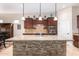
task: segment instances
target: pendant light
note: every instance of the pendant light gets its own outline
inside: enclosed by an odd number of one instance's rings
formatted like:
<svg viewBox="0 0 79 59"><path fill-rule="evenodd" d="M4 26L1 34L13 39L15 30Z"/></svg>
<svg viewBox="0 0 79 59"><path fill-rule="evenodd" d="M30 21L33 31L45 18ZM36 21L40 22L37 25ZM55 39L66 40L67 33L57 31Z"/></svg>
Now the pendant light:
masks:
<svg viewBox="0 0 79 59"><path fill-rule="evenodd" d="M39 20L41 21L42 20L41 13L41 4L40 2L39 14Z"/></svg>
<svg viewBox="0 0 79 59"><path fill-rule="evenodd" d="M59 20L57 18L57 6L55 2L55 12L54 21L55 21Z"/></svg>
<svg viewBox="0 0 79 59"><path fill-rule="evenodd" d="M22 9L23 13L22 20L25 20L24 13L24 3L22 4L23 6L23 11Z"/></svg>

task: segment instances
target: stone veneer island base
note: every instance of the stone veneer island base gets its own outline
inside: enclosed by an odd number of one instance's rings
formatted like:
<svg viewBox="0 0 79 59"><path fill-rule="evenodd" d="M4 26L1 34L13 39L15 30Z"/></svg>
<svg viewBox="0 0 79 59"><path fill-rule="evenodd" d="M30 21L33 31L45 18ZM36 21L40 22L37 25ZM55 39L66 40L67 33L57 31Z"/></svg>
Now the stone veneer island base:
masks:
<svg viewBox="0 0 79 59"><path fill-rule="evenodd" d="M63 38L58 38L58 36L52 35L44 35L40 37L39 35L21 35L23 36L14 37L7 40L12 40L13 42L13 56L66 56L66 40Z"/></svg>
<svg viewBox="0 0 79 59"><path fill-rule="evenodd" d="M25 41L14 41L13 44L13 55L16 56L65 56L66 54L66 41L64 40L41 40L43 41L39 40L29 40Z"/></svg>

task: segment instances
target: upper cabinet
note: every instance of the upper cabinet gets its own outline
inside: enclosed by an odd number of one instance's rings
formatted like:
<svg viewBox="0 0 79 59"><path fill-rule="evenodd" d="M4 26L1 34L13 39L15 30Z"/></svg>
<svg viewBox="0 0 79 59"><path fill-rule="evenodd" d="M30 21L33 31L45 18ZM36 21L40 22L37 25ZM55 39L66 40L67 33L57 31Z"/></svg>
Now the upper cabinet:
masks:
<svg viewBox="0 0 79 59"><path fill-rule="evenodd" d="M47 18L48 26L52 26L57 25L57 21L54 21L54 17L49 17Z"/></svg>
<svg viewBox="0 0 79 59"><path fill-rule="evenodd" d="M24 22L24 28L27 29L33 28L33 26L39 24L43 24L45 27L50 26L57 26L57 21L52 20L55 18L51 17L46 18L48 19L42 19L42 21L38 20L38 18L34 19L30 18L26 18L26 20Z"/></svg>
<svg viewBox="0 0 79 59"><path fill-rule="evenodd" d="M38 20L38 19L37 17L34 21L32 18L26 18L26 20L24 22L24 28L26 29L30 29L34 28L34 25L40 24L44 24L42 25L47 26L47 20L43 19L42 21Z"/></svg>
<svg viewBox="0 0 79 59"><path fill-rule="evenodd" d="M38 18L35 19L31 18L26 18L26 20L24 22L24 28L27 29L36 29L36 25L40 24L44 26L45 27L43 28L47 30L47 34L51 34L56 35L57 33L57 22L56 20L55 22L53 17L49 17L46 19L38 20Z"/></svg>
<svg viewBox="0 0 79 59"><path fill-rule="evenodd" d="M25 30L26 28L30 29L33 28L33 19L31 18L26 18L26 20L24 22L24 26Z"/></svg>

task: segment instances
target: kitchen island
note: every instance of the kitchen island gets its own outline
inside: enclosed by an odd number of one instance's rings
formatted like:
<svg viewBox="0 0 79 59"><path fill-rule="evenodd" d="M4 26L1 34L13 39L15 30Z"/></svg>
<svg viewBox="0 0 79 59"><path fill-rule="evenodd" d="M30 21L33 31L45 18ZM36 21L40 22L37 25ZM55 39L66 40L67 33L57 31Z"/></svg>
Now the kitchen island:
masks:
<svg viewBox="0 0 79 59"><path fill-rule="evenodd" d="M13 42L13 55L16 56L65 56L66 54L66 40L62 40L65 38L59 39L61 38L57 38L59 37L55 35L41 35L43 36L39 35L23 35L21 36L20 36L8 39L8 40L12 40Z"/></svg>

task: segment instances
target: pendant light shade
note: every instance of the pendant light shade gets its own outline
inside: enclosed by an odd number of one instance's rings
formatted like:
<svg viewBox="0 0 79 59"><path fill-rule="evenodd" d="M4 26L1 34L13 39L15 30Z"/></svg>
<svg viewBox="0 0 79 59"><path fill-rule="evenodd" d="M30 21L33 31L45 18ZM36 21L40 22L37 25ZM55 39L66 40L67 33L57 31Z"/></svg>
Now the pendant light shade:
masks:
<svg viewBox="0 0 79 59"><path fill-rule="evenodd" d="M41 15L39 18L40 22L42 19Z"/></svg>
<svg viewBox="0 0 79 59"><path fill-rule="evenodd" d="M54 17L54 20L57 21L58 20L57 17Z"/></svg>
<svg viewBox="0 0 79 59"><path fill-rule="evenodd" d="M41 2L40 5L39 12L40 10L39 15L39 20L41 21L42 20L41 13Z"/></svg>
<svg viewBox="0 0 79 59"><path fill-rule="evenodd" d="M22 20L25 20L25 17L22 17Z"/></svg>
<svg viewBox="0 0 79 59"><path fill-rule="evenodd" d="M22 4L23 6L23 13L22 20L25 20L24 13L24 3Z"/></svg>
<svg viewBox="0 0 79 59"><path fill-rule="evenodd" d="M57 18L57 6L55 2L55 12L54 21L55 21L59 20Z"/></svg>

